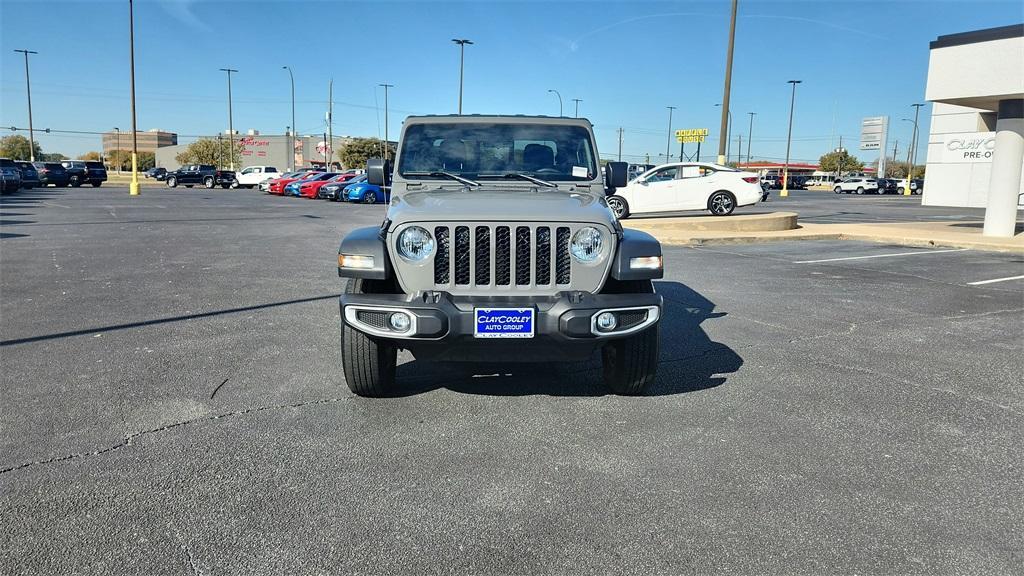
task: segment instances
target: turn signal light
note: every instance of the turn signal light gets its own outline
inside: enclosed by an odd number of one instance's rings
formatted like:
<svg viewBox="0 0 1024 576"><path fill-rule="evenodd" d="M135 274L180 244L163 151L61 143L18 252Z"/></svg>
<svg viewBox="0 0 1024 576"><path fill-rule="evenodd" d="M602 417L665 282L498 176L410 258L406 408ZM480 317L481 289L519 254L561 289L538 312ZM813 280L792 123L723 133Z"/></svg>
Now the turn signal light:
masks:
<svg viewBox="0 0 1024 576"><path fill-rule="evenodd" d="M341 268L370 269L374 268L374 261L373 256L363 255L339 254L338 257L338 266Z"/></svg>

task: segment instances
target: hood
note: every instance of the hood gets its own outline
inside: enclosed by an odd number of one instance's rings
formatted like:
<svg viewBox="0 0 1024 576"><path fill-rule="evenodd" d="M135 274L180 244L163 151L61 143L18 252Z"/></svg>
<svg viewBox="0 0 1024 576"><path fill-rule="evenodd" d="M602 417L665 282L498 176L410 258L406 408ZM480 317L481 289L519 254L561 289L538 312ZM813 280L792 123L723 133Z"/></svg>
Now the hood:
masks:
<svg viewBox="0 0 1024 576"><path fill-rule="evenodd" d="M614 220L614 216L603 199L592 194L523 187L504 187L500 189L439 189L411 192L393 198L388 217L396 224L411 222L465 221L556 222L586 222L610 225Z"/></svg>

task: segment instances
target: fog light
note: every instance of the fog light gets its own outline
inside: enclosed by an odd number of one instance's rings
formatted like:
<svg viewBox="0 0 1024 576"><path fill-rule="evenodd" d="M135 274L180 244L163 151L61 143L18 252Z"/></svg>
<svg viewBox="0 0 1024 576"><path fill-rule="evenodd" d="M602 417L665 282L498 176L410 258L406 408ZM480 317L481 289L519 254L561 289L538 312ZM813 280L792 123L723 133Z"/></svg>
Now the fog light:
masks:
<svg viewBox="0 0 1024 576"><path fill-rule="evenodd" d="M408 330L411 322L410 317L405 313L401 312L397 312L389 315L389 325L395 330L399 332L404 332Z"/></svg>
<svg viewBox="0 0 1024 576"><path fill-rule="evenodd" d="M615 329L617 325L617 320L615 315L610 312L603 312L597 316L596 323L598 329L605 332L610 331Z"/></svg>

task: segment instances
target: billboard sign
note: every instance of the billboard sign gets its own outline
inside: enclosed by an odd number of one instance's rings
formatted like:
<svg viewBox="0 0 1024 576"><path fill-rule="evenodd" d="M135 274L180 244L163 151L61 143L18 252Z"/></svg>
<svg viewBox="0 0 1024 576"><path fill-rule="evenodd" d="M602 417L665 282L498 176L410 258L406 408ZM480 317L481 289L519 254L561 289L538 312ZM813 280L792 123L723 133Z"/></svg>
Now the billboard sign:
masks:
<svg viewBox="0 0 1024 576"><path fill-rule="evenodd" d="M698 129L682 129L675 132L678 143L700 143L704 142L706 137L709 133L709 129L705 128Z"/></svg>
<svg viewBox="0 0 1024 576"><path fill-rule="evenodd" d="M885 148L887 140L888 116L880 116L878 117L867 117L862 120L862 124L859 150L880 150Z"/></svg>

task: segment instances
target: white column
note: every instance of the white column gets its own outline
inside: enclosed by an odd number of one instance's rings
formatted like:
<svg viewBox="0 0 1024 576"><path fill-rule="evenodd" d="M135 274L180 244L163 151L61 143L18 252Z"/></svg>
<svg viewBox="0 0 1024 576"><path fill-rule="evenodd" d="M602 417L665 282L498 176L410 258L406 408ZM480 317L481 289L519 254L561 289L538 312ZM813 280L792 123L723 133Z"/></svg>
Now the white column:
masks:
<svg viewBox="0 0 1024 576"><path fill-rule="evenodd" d="M1018 198L1020 193L1022 164L1024 166L1024 99L1008 99L1000 102L997 120L995 141L983 232L985 236L1013 237L1015 232Z"/></svg>

